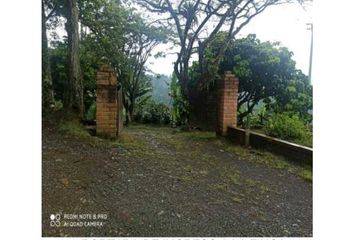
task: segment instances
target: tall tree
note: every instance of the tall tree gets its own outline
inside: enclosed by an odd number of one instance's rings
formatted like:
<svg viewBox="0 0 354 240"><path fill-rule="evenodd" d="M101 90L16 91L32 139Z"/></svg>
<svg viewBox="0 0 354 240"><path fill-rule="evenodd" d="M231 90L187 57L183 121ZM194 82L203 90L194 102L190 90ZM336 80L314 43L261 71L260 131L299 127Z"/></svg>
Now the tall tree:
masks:
<svg viewBox="0 0 354 240"><path fill-rule="evenodd" d="M151 55L152 50L160 43L166 40L166 32L162 29L147 25L141 17L134 16L134 24L128 40L124 46L124 52L127 57L126 63L122 68L122 73L121 78L123 89L123 93L124 105L128 115L127 121L133 121L135 105L136 105L136 101L147 93L151 91L151 79L148 78L145 73L146 69L146 62Z"/></svg>
<svg viewBox="0 0 354 240"><path fill-rule="evenodd" d="M160 23L175 29L176 35L175 41L180 47L174 66L174 71L181 85L184 95L188 98L193 96L194 92L190 93L188 88L189 82L189 78L188 71L191 57L194 53L198 54L201 76L196 85L202 88L206 86L211 79L207 75L205 60L205 50L215 38L218 32L222 30L228 32L223 46L215 56L213 65L218 66L230 41L246 25L256 16L261 13L270 6L291 2L291 0L194 0L196 1L188 0L175 1L167 0L138 0L139 3L152 12L158 13L167 17L163 20L159 20Z"/></svg>
<svg viewBox="0 0 354 240"><path fill-rule="evenodd" d="M89 12L80 16L84 25L87 26L98 44L98 47L102 49L105 57L115 69L119 76L118 78L123 88L123 100L124 106L127 112L127 121L133 121L134 110L138 100L141 100L142 96L151 91L151 84L149 79L146 75L146 63L152 52L155 47L166 39L166 31L161 27L156 27L152 24L145 23L147 22L136 14L131 9L127 9L117 2L105 1L95 1L88 4L81 4L80 7L82 9L81 13Z"/></svg>
<svg viewBox="0 0 354 240"><path fill-rule="evenodd" d="M50 112L53 107L54 103L53 85L52 81L50 65L49 56L48 45L47 32L46 23L48 19L51 15L49 12L48 17L45 12L45 0L42 0L42 108L44 113Z"/></svg>
<svg viewBox="0 0 354 240"><path fill-rule="evenodd" d="M68 110L77 113L80 117L84 116L83 88L82 76L79 58L79 39L78 16L78 7L77 0L67 0L67 20L66 27L68 38L68 61L69 65L67 90L65 91L64 100L64 107Z"/></svg>
<svg viewBox="0 0 354 240"><path fill-rule="evenodd" d="M227 70L231 69L240 80L238 100L239 122L242 123L244 118L251 113L257 104L262 101L267 103L268 108L278 111L291 111L300 113L301 117L308 119L308 113L312 108L312 90L307 77L301 71L296 69L295 62L292 58L293 53L286 48L280 46L280 43L262 42L252 33L245 38L235 40L233 39L226 50L225 55L218 67L208 64L210 74L212 74L214 79L219 77ZM207 54L206 63L212 63L215 56L223 46L226 33L223 32L218 34L216 39L206 50ZM195 67L189 70L198 76L199 67Z"/></svg>

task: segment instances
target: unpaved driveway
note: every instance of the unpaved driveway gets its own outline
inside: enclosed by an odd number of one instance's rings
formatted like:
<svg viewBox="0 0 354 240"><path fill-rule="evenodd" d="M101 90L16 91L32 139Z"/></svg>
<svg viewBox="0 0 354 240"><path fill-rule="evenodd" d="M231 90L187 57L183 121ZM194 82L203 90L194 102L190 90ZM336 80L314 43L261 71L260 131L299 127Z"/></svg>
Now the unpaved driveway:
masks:
<svg viewBox="0 0 354 240"><path fill-rule="evenodd" d="M218 139L210 133L184 133L167 127L135 126L124 129L123 135L118 142L101 141L93 137L82 137L61 133L56 128L43 125L43 215L43 236L82 236L163 237L172 236L181 237L206 236L215 237L232 236L236 237L277 236L312 236L312 184L297 175L303 169L267 153L234 147L222 139ZM58 214L59 220L51 223L50 214ZM75 219L86 216L91 219ZM95 214L101 214L96 216L96 220L92 219Z"/></svg>

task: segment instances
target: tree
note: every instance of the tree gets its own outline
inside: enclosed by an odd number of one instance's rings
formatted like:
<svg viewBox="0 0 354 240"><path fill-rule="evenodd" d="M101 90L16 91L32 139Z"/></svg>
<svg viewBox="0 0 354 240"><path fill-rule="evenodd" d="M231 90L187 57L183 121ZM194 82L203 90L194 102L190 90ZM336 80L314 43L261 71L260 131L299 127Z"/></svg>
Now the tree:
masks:
<svg viewBox="0 0 354 240"><path fill-rule="evenodd" d="M290 0L241 0L237 1L233 0L198 0L194 1L188 0L175 1L165 0L139 0L138 2L147 9L152 12L162 14L167 17L163 20L158 20L158 22L168 27L175 29L175 41L180 47L174 66L174 71L181 85L183 94L189 99L194 93L189 90L188 86L190 81L188 71L191 57L194 53L198 53L199 71L201 75L196 85L200 88L205 87L212 79L206 74L205 51L221 30L227 31L227 36L223 45L215 56L213 65L218 66L230 41L235 37L237 33L255 17L269 7L275 5L290 2Z"/></svg>
<svg viewBox="0 0 354 240"><path fill-rule="evenodd" d="M67 110L72 111L78 114L80 118L83 118L84 114L83 89L82 75L81 71L79 55L79 40L78 17L79 16L78 9L77 0L67 0L67 22L65 26L67 31L68 37L68 80L67 89L64 96L64 106Z"/></svg>
<svg viewBox="0 0 354 240"><path fill-rule="evenodd" d="M171 112L171 118L173 126L185 124L188 118L188 103L181 92L181 88L175 74L173 74L171 79L170 88L171 103L172 107Z"/></svg>
<svg viewBox="0 0 354 240"><path fill-rule="evenodd" d="M105 58L112 64L119 76L118 78L123 88L123 100L124 106L127 112L127 122L133 121L134 115L134 109L137 103L137 100L141 100L143 96L151 90L151 86L150 79L145 75L146 69L145 65L147 60L151 55L152 50L160 43L166 40L166 31L161 27L155 27L154 25L146 23L144 20L132 11L128 11L121 5L115 2L103 1L103 5L94 5L98 2L89 3L85 5L81 5L82 11L82 22L92 33L99 47L103 50Z"/></svg>
<svg viewBox="0 0 354 240"><path fill-rule="evenodd" d="M165 41L166 37L166 32L161 28L159 28L145 24L143 20L139 17L135 16L135 26L130 34L130 38L125 45L124 52L128 58L125 65L122 69L123 74L122 74L121 78L123 89L123 96L125 109L127 110L128 116L127 121L133 121L134 113L134 109L136 104L136 100L152 90L151 85L151 80L144 73L146 69L145 66L146 62L151 55L152 50L160 43Z"/></svg>
<svg viewBox="0 0 354 240"><path fill-rule="evenodd" d="M240 124L244 118L253 111L254 107L262 101L267 103L268 107L279 112L287 110L296 112L299 111L305 116L312 107L312 90L307 77L301 71L296 69L294 60L292 60L292 53L286 47L280 47L280 43L262 42L251 34L245 38L231 41L225 52L225 56L218 67L210 65L211 70L209 70L215 80L227 70L233 69L234 74L239 78L238 115ZM218 49L222 47L226 33L219 33L216 39L206 51L208 56L206 60L207 63L212 62L214 57L219 51Z"/></svg>
<svg viewBox="0 0 354 240"><path fill-rule="evenodd" d="M309 77L303 74L300 70L296 70L296 73L294 74L294 78L289 81L286 88L282 91L279 91L277 95L274 97L274 101L270 101L267 105L267 108L272 110L276 113L281 113L285 112L291 115L298 115L303 122L307 124L312 124L312 112L313 106L312 87Z"/></svg>
<svg viewBox="0 0 354 240"><path fill-rule="evenodd" d="M147 75L143 74L139 76L139 78L134 77L134 72L125 72L123 76L124 81L122 81L123 97L123 104L126 111L126 122L127 124L134 121L134 117L135 109L136 105L141 105L151 97L151 95L145 95L152 91L151 80Z"/></svg>
<svg viewBox="0 0 354 240"><path fill-rule="evenodd" d="M45 0L42 0L42 104L43 112L46 113L51 111L54 105L53 80L52 82L50 63L49 58L48 42L47 35L47 30L46 23L53 13L53 11L51 11L47 16L45 11L46 5L47 5Z"/></svg>

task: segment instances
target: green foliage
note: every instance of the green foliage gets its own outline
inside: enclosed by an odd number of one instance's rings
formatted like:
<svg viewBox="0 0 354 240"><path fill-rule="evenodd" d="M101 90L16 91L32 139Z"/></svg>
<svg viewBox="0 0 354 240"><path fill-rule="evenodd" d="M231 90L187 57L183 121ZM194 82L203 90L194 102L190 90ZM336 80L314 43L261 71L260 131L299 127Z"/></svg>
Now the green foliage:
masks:
<svg viewBox="0 0 354 240"><path fill-rule="evenodd" d="M92 2L81 4L81 18L84 25L88 26L92 32L86 36L92 38L92 48L95 44L96 51L101 52L93 58L101 57L111 64L119 75L119 80L123 90L123 102L127 115L127 122L133 121L134 109L140 100L144 99L151 90L151 84L150 77L146 75L147 70L145 66L146 61L151 55L152 50L160 43L166 41L166 30L161 27L157 27L153 24L149 24L132 8L127 7L129 6L116 1L110 1L96 0Z"/></svg>
<svg viewBox="0 0 354 240"><path fill-rule="evenodd" d="M294 78L288 82L287 88L283 91L278 93L275 97L275 101L271 101L268 105L268 108L278 113L283 112L288 112L294 114L298 114L302 120L307 124L312 123L312 87L307 76L302 73L298 71Z"/></svg>
<svg viewBox="0 0 354 240"><path fill-rule="evenodd" d="M172 104L171 116L173 125L182 125L186 123L188 116L189 112L188 111L188 103L186 99L184 97L182 93L180 85L174 73L171 80L170 89L170 93Z"/></svg>
<svg viewBox="0 0 354 240"><path fill-rule="evenodd" d="M304 124L301 122L297 116L290 116L286 114L277 114L270 120L266 126L266 133L271 136L278 137L288 140L302 138L305 130Z"/></svg>
<svg viewBox="0 0 354 240"><path fill-rule="evenodd" d="M96 120L96 102L94 101L90 106L87 111L85 117L85 119L89 121L93 121Z"/></svg>
<svg viewBox="0 0 354 240"><path fill-rule="evenodd" d="M312 182L313 178L313 175L312 170L308 169L305 169L298 173L299 176L303 178L303 179L307 181Z"/></svg>
<svg viewBox="0 0 354 240"><path fill-rule="evenodd" d="M123 90L123 101L127 116L131 117L133 115L135 106L142 103L149 98L148 94L151 90L151 82L146 73L148 69L146 69L145 64L147 60L151 55L152 50L160 43L166 41L166 30L153 24L148 23L147 19L142 18L131 5L120 1L98 0L90 1L78 1L80 28L80 62L83 78L83 88L85 109L88 109L94 103L96 96L96 74L101 65L107 63L111 64L118 74L119 81ZM68 71L68 45L66 37L60 41L55 41L51 43L50 56L50 61L52 68L52 74L55 96L56 99L63 100L64 96L65 86L69 84L67 75ZM60 20L66 17L66 4L56 0L45 1L46 10L55 10L53 15L47 25L47 29L54 30L65 22ZM157 53L156 56L163 56L163 53Z"/></svg>
<svg viewBox="0 0 354 240"><path fill-rule="evenodd" d="M62 109L63 108L63 104L61 100L55 100L54 103L54 111L58 111Z"/></svg>
<svg viewBox="0 0 354 240"><path fill-rule="evenodd" d="M265 131L267 135L294 142L307 145L312 145L312 137L305 125L299 118L298 115L290 115L286 113L276 114L269 120L265 126Z"/></svg>
<svg viewBox="0 0 354 240"><path fill-rule="evenodd" d="M312 104L312 88L308 80L308 77L295 67L295 62L292 58L293 53L285 47L281 47L280 43L262 42L253 34L241 39L233 39L229 44L221 61L219 66L213 64L218 56L217 54L221 48L225 46L226 33L220 32L205 51L204 65L196 62L189 68L189 75L192 82L189 88L193 89L200 84L200 79L205 78L204 88L212 89L215 85L216 81L221 78L225 71L232 71L239 79L238 116L239 118L238 123L241 125L245 123L244 118L251 113L261 102L265 103L267 110L273 111L279 113L286 111L294 114L298 113L303 121L307 122L311 122L312 118L311 114ZM206 68L204 77L202 77L200 71L201 68Z"/></svg>
<svg viewBox="0 0 354 240"><path fill-rule="evenodd" d="M78 121L64 121L66 122L62 122L59 127L59 131L63 132L64 133L69 134L73 136L80 137L89 137L90 135Z"/></svg>
<svg viewBox="0 0 354 240"><path fill-rule="evenodd" d="M57 100L63 100L65 85L67 82L68 63L67 62L67 46L66 42L61 42L55 41L57 42L52 42L52 48L49 48L50 61L51 69L51 74L53 83L54 97Z"/></svg>
<svg viewBox="0 0 354 240"><path fill-rule="evenodd" d="M136 112L134 117L135 121L142 123L164 124L169 124L171 120L170 110L168 106L162 103L158 103L153 100L149 99L144 104L137 106Z"/></svg>
<svg viewBox="0 0 354 240"><path fill-rule="evenodd" d="M270 118L273 113L272 111L267 110L266 105L262 102L259 103L259 104L255 106L254 110L248 115L246 117L246 123L244 124L246 128L255 129L262 129L264 126L267 120ZM239 113L243 113L246 110L244 106L241 106L240 110L239 108ZM247 122L248 119L248 124Z"/></svg>

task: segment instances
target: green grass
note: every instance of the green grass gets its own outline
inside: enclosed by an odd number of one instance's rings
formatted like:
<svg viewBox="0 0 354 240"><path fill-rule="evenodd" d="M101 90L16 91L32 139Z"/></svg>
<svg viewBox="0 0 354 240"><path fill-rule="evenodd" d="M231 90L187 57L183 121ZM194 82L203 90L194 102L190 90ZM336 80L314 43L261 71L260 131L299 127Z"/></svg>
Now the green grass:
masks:
<svg viewBox="0 0 354 240"><path fill-rule="evenodd" d="M79 138L88 143L93 147L102 148L104 149L109 148L122 146L122 143L116 140L103 139L101 138L90 135L89 133L81 123L77 120L72 119L70 120L64 120L59 123L59 129L58 127L59 132L72 136L76 138Z"/></svg>
<svg viewBox="0 0 354 240"><path fill-rule="evenodd" d="M242 203L242 199L241 199L237 197L233 197L232 199L234 202L239 204Z"/></svg>
<svg viewBox="0 0 354 240"><path fill-rule="evenodd" d="M301 171L297 174L305 180L311 182L312 182L313 178L312 178L313 176L312 171L309 169L305 169Z"/></svg>
<svg viewBox="0 0 354 240"><path fill-rule="evenodd" d="M90 137L90 135L79 122L75 121L66 121L61 123L60 122L59 131L60 131L66 134L67 134L78 137Z"/></svg>
<svg viewBox="0 0 354 240"><path fill-rule="evenodd" d="M259 164L262 164L268 167L279 169L286 169L290 168L290 164L288 162L284 157L280 156L264 151L257 150L253 149L249 149L241 146L227 146L226 151L234 154L240 157L241 160L246 160L253 161Z"/></svg>
<svg viewBox="0 0 354 240"><path fill-rule="evenodd" d="M181 132L182 135L189 139L196 141L201 141L216 140L217 138L215 132L190 131L191 132Z"/></svg>
<svg viewBox="0 0 354 240"><path fill-rule="evenodd" d="M185 175L177 177L177 179L182 181L185 182L190 182L194 179L190 176Z"/></svg>

